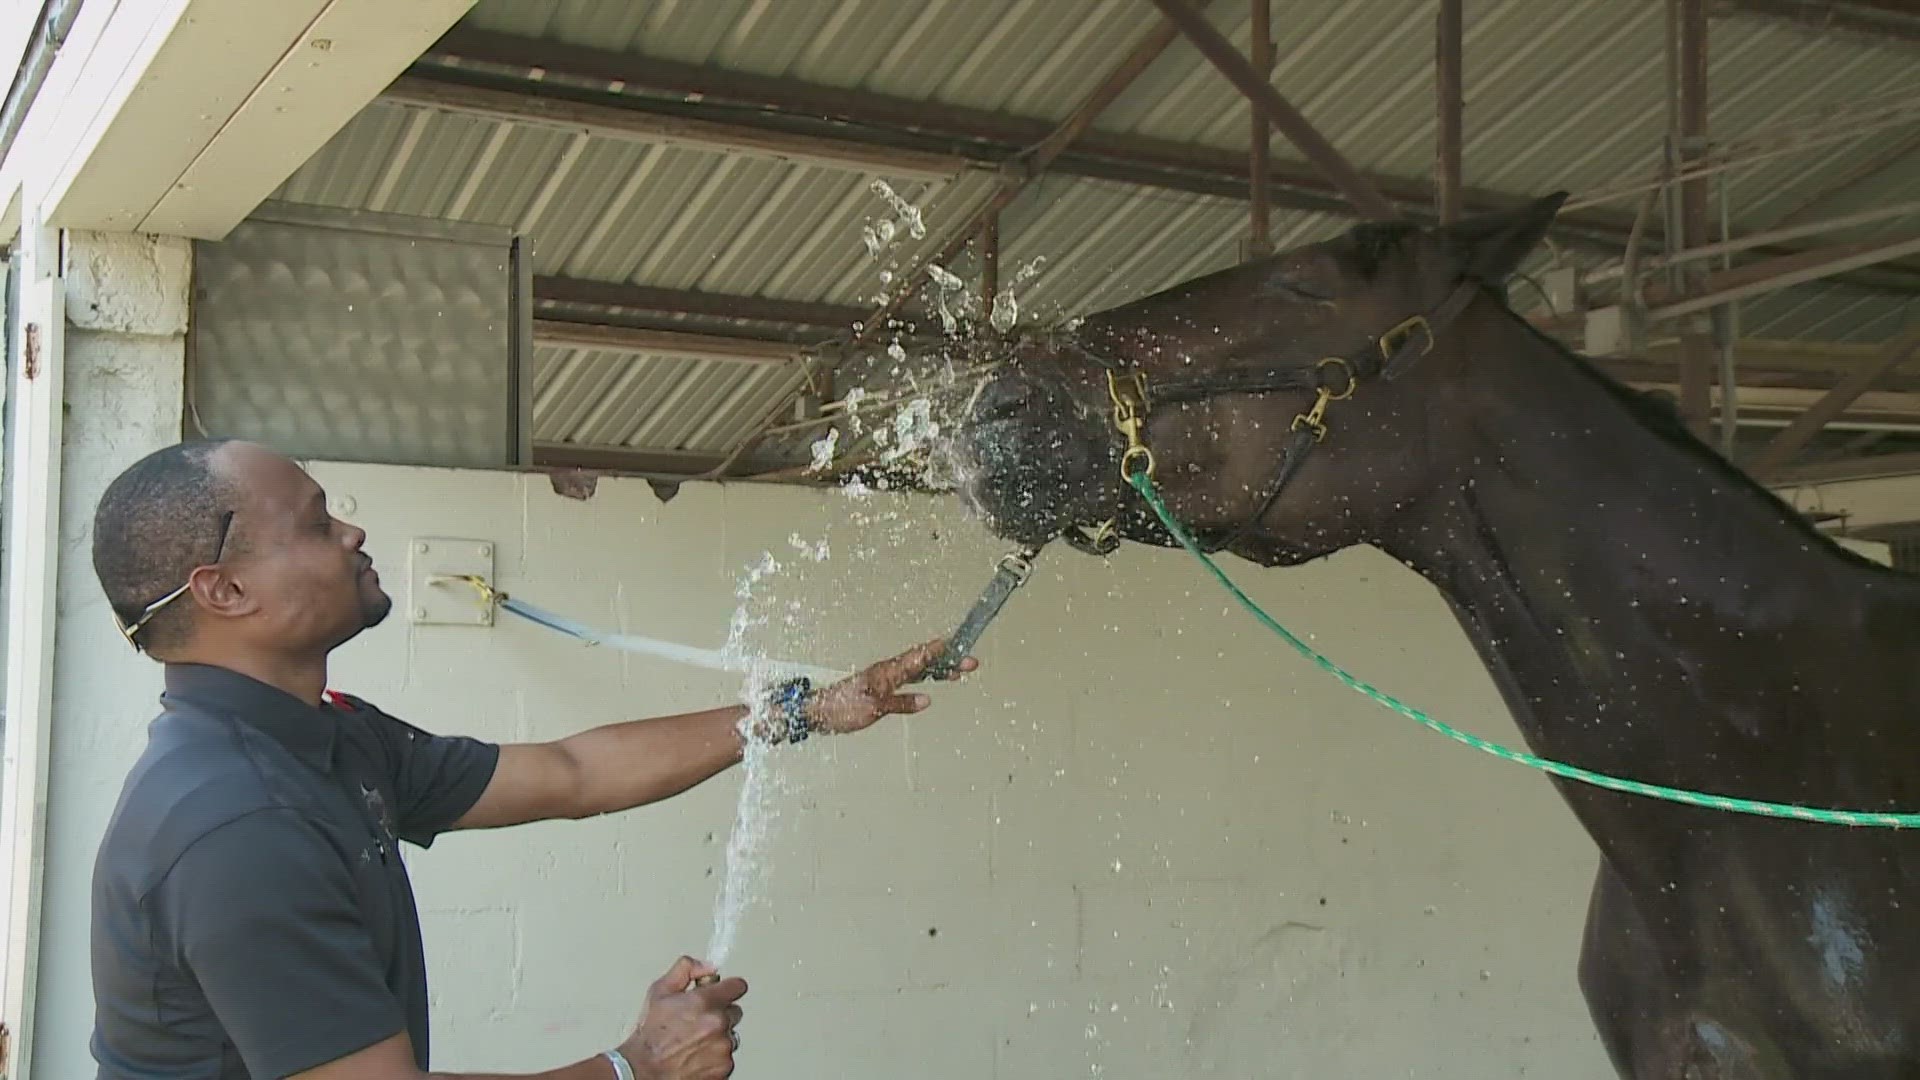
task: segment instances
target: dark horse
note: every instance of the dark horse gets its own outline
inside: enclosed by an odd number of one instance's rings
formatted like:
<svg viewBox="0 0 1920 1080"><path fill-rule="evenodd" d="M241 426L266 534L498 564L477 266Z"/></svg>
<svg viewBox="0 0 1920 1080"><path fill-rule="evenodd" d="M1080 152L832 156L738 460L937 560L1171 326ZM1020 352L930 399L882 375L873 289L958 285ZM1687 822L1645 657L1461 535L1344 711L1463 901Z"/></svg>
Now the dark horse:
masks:
<svg viewBox="0 0 1920 1080"><path fill-rule="evenodd" d="M976 398L958 449L969 473L964 492L1001 535L1033 545L1105 521L1120 538L1165 545L1169 539L1120 476L1125 439L1113 418L1139 415L1156 482L1177 517L1206 541L1264 566L1299 564L1357 543L1376 546L1429 580L1447 597L1534 752L1603 773L1737 797L1851 809L1920 811L1920 582L1845 551L1688 433L1670 410L1612 382L1509 310L1503 285L1552 222L1563 195L1434 230L1400 223L1360 225L1341 237L1222 271L1092 317L1077 329L1031 343ZM1920 1078L1920 838L1898 831L1798 822L1694 808L1553 779L1600 853L1578 978L1617 1072L1635 1078ZM1324 438L1313 438L1312 404L1322 397Z"/></svg>

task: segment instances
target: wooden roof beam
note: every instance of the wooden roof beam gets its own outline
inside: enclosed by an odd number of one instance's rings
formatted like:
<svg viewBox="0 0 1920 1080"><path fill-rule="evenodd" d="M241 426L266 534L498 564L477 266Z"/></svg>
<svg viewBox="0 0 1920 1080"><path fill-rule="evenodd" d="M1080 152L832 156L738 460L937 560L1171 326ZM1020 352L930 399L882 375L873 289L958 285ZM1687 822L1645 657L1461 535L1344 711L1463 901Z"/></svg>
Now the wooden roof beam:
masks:
<svg viewBox="0 0 1920 1080"><path fill-rule="evenodd" d="M668 115L614 105L409 75L394 81L381 96L383 100L409 106L565 131L589 131L605 137L642 142L685 145L780 160L876 172L891 176L947 181L970 164L959 157L863 142L770 130L764 126Z"/></svg>
<svg viewBox="0 0 1920 1080"><path fill-rule="evenodd" d="M1920 47L1920 13L1909 0L1718 0L1712 13L1719 16L1748 16L1783 22L1810 29L1855 34L1886 44Z"/></svg>
<svg viewBox="0 0 1920 1080"><path fill-rule="evenodd" d="M724 362L782 366L795 362L803 348L797 344L763 338L666 330L567 320L535 319L532 329L535 345L638 355L662 355Z"/></svg>
<svg viewBox="0 0 1920 1080"><path fill-rule="evenodd" d="M1920 349L1920 326L1915 326L1890 341L1875 359L1858 367L1777 435L1750 463L1749 470L1756 476L1764 476L1784 469L1827 423L1840 415L1877 381L1911 359Z"/></svg>
<svg viewBox="0 0 1920 1080"><path fill-rule="evenodd" d="M1400 216L1393 206L1311 123L1277 92L1269 81L1187 0L1152 0L1165 16L1228 80L1264 109L1271 124L1292 142L1318 171L1327 177L1362 217L1385 220Z"/></svg>
<svg viewBox="0 0 1920 1080"><path fill-rule="evenodd" d="M844 331L867 315L867 309L854 306L669 288L628 283L553 276L535 276L533 286L536 308L580 307L619 312L652 313L748 321Z"/></svg>

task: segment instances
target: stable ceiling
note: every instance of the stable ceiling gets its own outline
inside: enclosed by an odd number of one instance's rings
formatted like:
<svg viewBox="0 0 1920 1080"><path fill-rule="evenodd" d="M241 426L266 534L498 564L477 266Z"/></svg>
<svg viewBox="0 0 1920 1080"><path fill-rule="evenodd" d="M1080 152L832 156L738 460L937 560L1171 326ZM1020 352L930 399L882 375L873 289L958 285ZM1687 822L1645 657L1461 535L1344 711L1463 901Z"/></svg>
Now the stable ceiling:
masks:
<svg viewBox="0 0 1920 1080"><path fill-rule="evenodd" d="M1057 125L1162 18L1150 0L483 0L457 29L281 188L280 200L508 225L530 238L537 272L534 436L540 461L681 476L705 473L731 458L730 475L755 475L805 462L823 402L895 379L879 334L844 358L835 346L809 355L844 364L836 383L808 382L791 346L846 342L889 288L973 214L996 188L994 168ZM1030 324L1081 315L1237 262L1247 233L1248 108L1242 96L1185 40L1175 40L999 218L999 280ZM1715 6L1709 46L1710 136L1775 149L1718 177L1735 235L1887 205L1920 188L1920 28L1875 4L1725 3ZM1580 197L1624 189L1655 174L1666 124L1666 5L1658 0L1473 0L1465 5L1463 167L1471 207L1567 189ZM1411 213L1431 202L1435 131L1433 0L1291 0L1273 5L1274 85L1355 165ZM1746 438L1760 441L1915 316L1920 260L1908 258L1751 299L1738 312L1761 402ZM1272 234L1280 248L1330 235L1351 222L1338 195L1276 134ZM1578 210L1531 269L1618 262L1637 201L1632 195ZM1812 448L1817 455L1911 449L1896 423L1909 389L1896 380L1871 415L1864 402ZM1920 230L1915 214L1742 255L1757 260L1824 245L1898 239ZM876 258L862 231L897 215L874 181L920 209L927 237L902 234ZM1248 0L1212 0L1207 15L1244 53L1251 38ZM941 364L923 338L903 343L918 377ZM947 266L975 293L982 273L970 248ZM1667 382L1657 346L1640 383ZM915 333L937 333L938 320L921 313ZM748 445L769 423L790 429Z"/></svg>

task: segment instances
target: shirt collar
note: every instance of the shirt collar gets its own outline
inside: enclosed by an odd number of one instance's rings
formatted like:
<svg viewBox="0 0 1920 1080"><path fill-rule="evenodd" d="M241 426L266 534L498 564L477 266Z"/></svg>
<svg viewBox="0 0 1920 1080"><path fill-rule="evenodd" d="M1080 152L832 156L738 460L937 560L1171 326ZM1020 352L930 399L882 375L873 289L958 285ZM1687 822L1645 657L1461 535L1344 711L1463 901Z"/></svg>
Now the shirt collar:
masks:
<svg viewBox="0 0 1920 1080"><path fill-rule="evenodd" d="M165 670L165 688L162 700L180 700L227 715L277 740L298 758L320 771L331 770L338 720L337 714L315 703L306 703L278 688L229 669L199 664L168 664Z"/></svg>

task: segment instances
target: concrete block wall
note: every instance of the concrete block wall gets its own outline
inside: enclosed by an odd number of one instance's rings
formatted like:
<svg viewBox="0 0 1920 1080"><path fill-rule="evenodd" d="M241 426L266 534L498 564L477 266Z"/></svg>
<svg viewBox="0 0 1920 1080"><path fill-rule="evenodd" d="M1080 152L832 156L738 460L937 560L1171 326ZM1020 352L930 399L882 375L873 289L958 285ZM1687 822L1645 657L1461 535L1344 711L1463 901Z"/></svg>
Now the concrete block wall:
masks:
<svg viewBox="0 0 1920 1080"><path fill-rule="evenodd" d="M1180 555L1130 550L1105 563L1052 551L982 644L983 670L919 717L772 755L769 824L728 968L750 979L741 1074L790 1077L1609 1076L1573 979L1593 850L1540 779L1443 741L1372 705L1288 654ZM591 501L563 499L540 477L316 463L314 474L372 535L370 547L398 601L394 619L342 653L334 681L433 729L546 739L596 724L737 700L742 679L580 644L507 615L494 629L408 625L404 567L410 538L448 535L496 544L498 584L532 602L602 626L716 648L742 607L740 582L768 556L777 562L744 603L756 652L848 669L949 629L984 584L1000 547L945 503L880 496L692 485L663 505L643 483L603 480ZM411 858L426 913L440 1068L531 1070L588 1052L623 1035L649 982L675 956L707 949L742 777L738 769L673 802L599 820L449 837ZM1235 563L1257 598L1363 676L1489 735L1513 738L1492 687L1437 594L1377 554L1358 550L1297 571L1263 573Z"/></svg>
<svg viewBox="0 0 1920 1080"><path fill-rule="evenodd" d="M144 745L146 724L162 684L158 667L134 657L115 627L91 570L91 518L98 498L111 478L134 459L180 438L188 290L188 244L181 240L76 232L68 236L65 404L52 718L49 733L43 884L33 1051L35 1080L92 1076L95 1069L86 1044L92 1021L87 915L93 858L124 776Z"/></svg>
<svg viewBox="0 0 1920 1080"><path fill-rule="evenodd" d="M1543 781L1414 729L1292 658L1177 554L1127 550L1109 564L1053 551L983 644L984 669L922 716L776 754L752 896L726 967L751 979L740 1075L806 1080L1221 1076L1607 1077L1573 978L1592 851ZM503 739L547 739L596 724L737 700L741 678L579 644L508 616L493 629L410 625L405 582L410 538L466 536L495 544L500 586L582 620L708 647L725 641L743 574L769 554L781 564L751 591L752 645L768 653L849 668L950 629L984 583L999 547L945 503L761 488L691 486L663 505L644 484L605 480L587 502L558 497L540 476L315 463L340 512L372 531L370 547L398 601L394 617L340 654L334 681L426 727ZM736 770L670 803L597 820L455 836L409 857L421 896L434 986L437 1063L441 1069L531 1071L597 1051L629 1030L648 984L675 955L706 951L742 774ZM72 332L56 693L35 1078L91 1076L85 891L98 838L154 706L159 672L118 639L86 563L91 505L114 471L179 433L181 339L169 326L128 323ZM1257 598L1363 676L1489 735L1512 738L1491 685L1435 594L1373 552L1354 552L1286 573L1239 569Z"/></svg>

